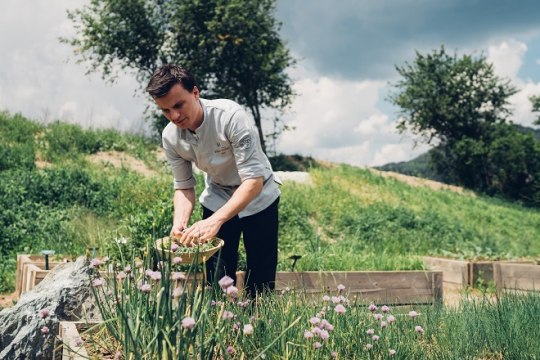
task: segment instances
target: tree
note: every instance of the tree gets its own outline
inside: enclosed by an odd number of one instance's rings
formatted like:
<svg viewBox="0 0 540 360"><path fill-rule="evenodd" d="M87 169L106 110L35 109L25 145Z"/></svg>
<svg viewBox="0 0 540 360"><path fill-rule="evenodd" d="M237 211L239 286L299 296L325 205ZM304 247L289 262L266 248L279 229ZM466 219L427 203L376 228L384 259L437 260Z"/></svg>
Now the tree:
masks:
<svg viewBox="0 0 540 360"><path fill-rule="evenodd" d="M91 0L90 4L80 9L68 12L68 18L75 23L76 37L61 40L74 47L80 62L88 63L88 72L101 72L103 79L114 81L119 72L133 70L141 86L146 83L155 69L164 63L178 63L189 69L197 76L200 88L208 98L224 97L232 99L247 107L252 115L258 128L262 146L266 150L262 125L262 109L272 109L281 112L289 106L294 95L291 86L292 82L286 71L295 61L279 35L281 24L274 18L275 0Z"/></svg>
<svg viewBox="0 0 540 360"><path fill-rule="evenodd" d="M532 111L538 113L540 113L540 95L536 95L538 96L532 96L531 95L530 100L532 104ZM535 125L540 125L540 114L537 119L534 122Z"/></svg>
<svg viewBox="0 0 540 360"><path fill-rule="evenodd" d="M399 113L398 128L401 133L409 130L423 141L435 147L430 153L437 172L448 180L485 193L519 200L536 206L540 205L540 145L530 133L523 133L507 119L511 115L508 98L517 91L508 81L498 78L494 73L492 65L482 56L476 58L466 55L460 58L448 55L442 47L427 55L417 54L415 63L396 68L402 79L394 85L396 91L390 95L390 101L400 107ZM536 102L536 111L540 110L540 99L530 99Z"/></svg>
<svg viewBox="0 0 540 360"><path fill-rule="evenodd" d="M517 92L515 88L495 75L491 64L482 56L475 58L466 54L460 58L448 55L443 47L426 55L418 53L413 64L406 63L404 67L395 67L402 79L393 85L397 92L391 93L389 97L391 102L400 108L398 124L398 128L402 133L409 130L429 144L438 143L447 145L464 137L479 138L484 133L484 129L492 124L504 122L510 113L508 98Z"/></svg>

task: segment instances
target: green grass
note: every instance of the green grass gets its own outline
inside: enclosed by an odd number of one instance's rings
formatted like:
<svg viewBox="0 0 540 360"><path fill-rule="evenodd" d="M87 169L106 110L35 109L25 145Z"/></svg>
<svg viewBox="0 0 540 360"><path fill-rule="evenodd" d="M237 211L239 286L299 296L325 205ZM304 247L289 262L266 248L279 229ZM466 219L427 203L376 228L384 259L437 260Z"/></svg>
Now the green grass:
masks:
<svg viewBox="0 0 540 360"><path fill-rule="evenodd" d="M172 217L172 177L168 168L156 158L158 144L136 136L123 134L113 130L84 130L77 126L58 122L47 125L38 124L21 116L2 112L0 119L0 219L0 292L10 291L14 286L12 274L16 253L37 253L46 248L68 256L84 254L88 244L97 244L104 255L118 256L114 240L121 237L131 239L127 246L143 251L147 243L168 234ZM279 270L290 270L292 265L291 255L300 255L295 270L414 270L423 268L421 255L441 255L459 258L540 258L540 211L497 199L415 187L377 175L367 170L344 165L328 166L319 165L309 169L314 185L309 186L286 183L281 187L280 220ZM153 176L145 176L129 168L119 168L90 161L89 156L100 151L122 151L144 162L153 172ZM198 176L197 193L203 190L202 176ZM193 221L200 219L200 206L196 206ZM45 162L46 168L36 167L37 161ZM245 254L241 251L241 268L245 263Z"/></svg>

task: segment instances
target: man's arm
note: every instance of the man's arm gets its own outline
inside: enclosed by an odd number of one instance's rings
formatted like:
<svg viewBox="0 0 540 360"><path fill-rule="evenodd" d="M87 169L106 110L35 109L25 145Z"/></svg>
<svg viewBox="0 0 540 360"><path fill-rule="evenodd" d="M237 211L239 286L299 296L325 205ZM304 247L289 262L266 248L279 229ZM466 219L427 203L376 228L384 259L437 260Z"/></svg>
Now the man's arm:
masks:
<svg viewBox="0 0 540 360"><path fill-rule="evenodd" d="M184 244L189 246L200 242L204 242L216 236L221 226L227 221L238 214L262 191L263 185L263 177L257 177L244 180L228 201L217 211L211 216L194 224L184 232L180 240ZM176 210L176 202L175 207Z"/></svg>
<svg viewBox="0 0 540 360"><path fill-rule="evenodd" d="M186 228L193 211L195 204L195 191L193 187L188 189L176 189L173 197L174 211L173 222L173 226L171 230L171 235L177 237L181 235L183 230Z"/></svg>

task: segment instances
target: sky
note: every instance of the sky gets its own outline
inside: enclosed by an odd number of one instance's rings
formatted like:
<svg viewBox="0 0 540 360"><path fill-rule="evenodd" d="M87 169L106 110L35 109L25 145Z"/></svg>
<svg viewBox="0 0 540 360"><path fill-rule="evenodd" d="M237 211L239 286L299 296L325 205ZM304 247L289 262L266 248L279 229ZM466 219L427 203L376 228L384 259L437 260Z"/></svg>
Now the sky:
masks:
<svg viewBox="0 0 540 360"><path fill-rule="evenodd" d="M284 119L295 130L284 132L275 145L277 153L308 155L318 159L361 166L377 166L392 162L407 161L427 150L425 145L414 146L413 134L400 134L396 131L397 109L386 100L394 84L399 78L395 68L414 60L416 52L427 53L444 45L449 52L487 56L499 76L509 79L519 92L510 99L514 113L511 121L530 127L535 117L531 111L530 96L540 93L540 1L518 0L277 0L276 16L282 23L281 34L298 64L289 70L296 96ZM122 74L113 85L101 79L100 74L86 74L86 65L77 63L71 47L58 41L58 37L68 37L74 34L73 24L67 19L66 10L81 7L90 0L0 0L0 109L22 114L42 122L60 120L95 128L113 127L121 131L143 134L149 132L149 125L143 121L142 114L149 102L132 74Z"/></svg>

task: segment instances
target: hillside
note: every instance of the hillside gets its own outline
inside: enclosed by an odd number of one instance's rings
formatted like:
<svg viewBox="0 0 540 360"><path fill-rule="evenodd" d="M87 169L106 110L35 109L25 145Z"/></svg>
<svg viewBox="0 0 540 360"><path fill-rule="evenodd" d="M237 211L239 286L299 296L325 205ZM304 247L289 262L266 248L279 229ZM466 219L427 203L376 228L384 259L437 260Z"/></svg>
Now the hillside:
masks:
<svg viewBox="0 0 540 360"><path fill-rule="evenodd" d="M0 113L0 277L0 293L12 290L14 282L14 271L17 253L38 253L45 249L55 250L58 255L73 257L85 253L90 245L98 247L100 253L114 258L121 251L144 252L147 244L169 232L171 223L172 201L171 175L158 145L142 138L107 130L83 130L77 126L60 123L42 125L18 115ZM287 162L301 163L311 175L312 186L288 182L283 185L280 206L280 222L279 269L291 269L293 254L302 256L296 265L296 270L391 270L424 268L420 255L435 254L463 258L497 258L538 257L540 253L540 211L485 197L415 186L364 169L343 165L321 163L311 159L293 157L287 157ZM198 174L197 193L202 190L203 180ZM193 220L200 218L200 208L196 207ZM240 268L246 263L241 252Z"/></svg>

